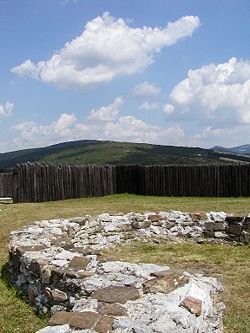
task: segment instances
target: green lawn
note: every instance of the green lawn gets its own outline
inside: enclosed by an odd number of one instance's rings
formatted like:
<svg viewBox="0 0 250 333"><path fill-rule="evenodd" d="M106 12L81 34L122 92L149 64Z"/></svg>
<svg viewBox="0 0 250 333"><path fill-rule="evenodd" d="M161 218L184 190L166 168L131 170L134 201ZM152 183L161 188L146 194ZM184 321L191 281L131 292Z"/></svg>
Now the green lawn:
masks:
<svg viewBox="0 0 250 333"><path fill-rule="evenodd" d="M17 295L15 289L6 283L5 269L7 258L7 248L10 231L37 220L60 217L69 217L89 214L94 215L105 212L113 213L134 211L138 212L164 210L201 211L218 211L250 213L250 198L185 198L163 197L149 197L123 194L99 198L89 198L52 202L24 204L0 205L0 261L2 274L0 280L0 333L32 333L46 325L46 319L38 318L25 302L20 295ZM226 312L224 321L226 333L249 333L250 322L248 318L250 311L249 305L250 291L250 274L249 247L243 246L182 244L176 245L164 243L159 245L146 245L136 244L132 246L119 246L119 251L112 251L111 255L127 260L128 257L131 261L146 261L162 263L185 268L200 269L214 273L222 273L224 277Z"/></svg>

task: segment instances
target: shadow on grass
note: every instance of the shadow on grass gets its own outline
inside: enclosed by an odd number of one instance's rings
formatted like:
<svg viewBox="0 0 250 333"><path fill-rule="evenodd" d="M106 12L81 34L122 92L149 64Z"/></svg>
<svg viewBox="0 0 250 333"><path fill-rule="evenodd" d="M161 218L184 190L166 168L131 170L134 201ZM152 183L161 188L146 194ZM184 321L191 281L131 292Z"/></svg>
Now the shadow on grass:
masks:
<svg viewBox="0 0 250 333"><path fill-rule="evenodd" d="M5 262L1 267L0 275L0 279L5 285L7 289L14 289L14 287L12 283L12 276L10 272L10 267L8 262Z"/></svg>
<svg viewBox="0 0 250 333"><path fill-rule="evenodd" d="M17 289L13 283L13 277L10 271L10 267L8 262L5 262L1 267L0 276L0 280L9 292L15 297L19 300L25 303L30 306L36 316L40 319L44 319L48 318L48 315L42 314L40 314L33 309L29 301L28 295L23 291Z"/></svg>

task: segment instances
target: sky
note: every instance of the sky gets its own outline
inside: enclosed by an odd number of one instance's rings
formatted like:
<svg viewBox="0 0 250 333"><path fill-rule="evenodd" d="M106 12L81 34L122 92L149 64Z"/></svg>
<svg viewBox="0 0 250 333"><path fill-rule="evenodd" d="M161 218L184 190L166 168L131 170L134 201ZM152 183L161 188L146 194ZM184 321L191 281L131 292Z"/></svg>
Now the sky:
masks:
<svg viewBox="0 0 250 333"><path fill-rule="evenodd" d="M142 142L166 145L211 147L219 145L228 147L250 143L250 0L18 0L0 0L0 153L27 148L45 146L66 141L90 139Z"/></svg>

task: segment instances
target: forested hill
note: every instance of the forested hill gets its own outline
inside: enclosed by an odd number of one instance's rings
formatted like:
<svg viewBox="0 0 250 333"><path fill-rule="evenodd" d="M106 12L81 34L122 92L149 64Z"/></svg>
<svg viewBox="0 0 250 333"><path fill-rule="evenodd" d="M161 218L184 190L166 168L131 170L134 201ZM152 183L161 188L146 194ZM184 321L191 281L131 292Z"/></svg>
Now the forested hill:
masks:
<svg viewBox="0 0 250 333"><path fill-rule="evenodd" d="M0 154L0 169L15 167L17 163L40 161L52 164L120 164L129 163L152 164L207 164L219 162L224 163L242 161L246 161L250 162L250 157L242 157L231 152L217 152L211 149L204 149L196 147L183 147L156 145L140 143L133 143L106 141L85 140L79 141L67 142L41 148L28 149Z"/></svg>

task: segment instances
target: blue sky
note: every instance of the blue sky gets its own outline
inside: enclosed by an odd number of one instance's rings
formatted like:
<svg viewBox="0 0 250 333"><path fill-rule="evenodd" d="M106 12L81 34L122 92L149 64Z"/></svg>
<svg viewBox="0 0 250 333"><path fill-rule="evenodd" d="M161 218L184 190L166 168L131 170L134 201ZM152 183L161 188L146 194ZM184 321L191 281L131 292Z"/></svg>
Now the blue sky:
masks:
<svg viewBox="0 0 250 333"><path fill-rule="evenodd" d="M94 0L0 0L0 152L47 145L70 140L92 139L145 142L169 145L180 145L210 147L216 145L230 146L250 143L250 1L244 0Z"/></svg>

